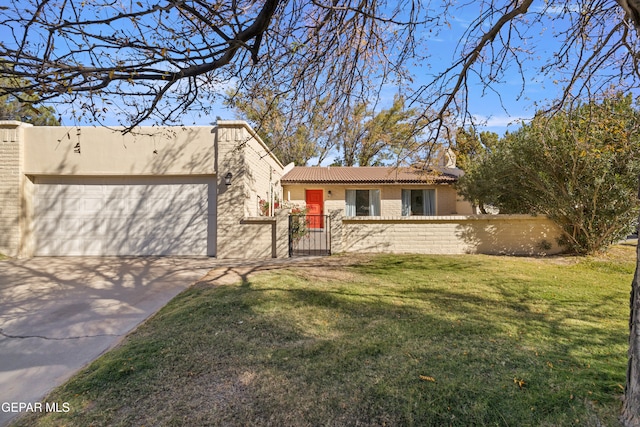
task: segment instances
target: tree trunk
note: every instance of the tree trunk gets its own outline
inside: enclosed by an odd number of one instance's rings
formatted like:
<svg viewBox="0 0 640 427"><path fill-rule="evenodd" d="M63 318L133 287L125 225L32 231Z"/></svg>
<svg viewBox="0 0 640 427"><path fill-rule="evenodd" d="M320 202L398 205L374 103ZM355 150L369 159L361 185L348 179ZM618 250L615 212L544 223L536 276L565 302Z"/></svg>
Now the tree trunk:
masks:
<svg viewBox="0 0 640 427"><path fill-rule="evenodd" d="M632 284L630 300L630 316L629 320L630 334L629 339L628 362L624 395L623 409L620 418L621 423L626 427L636 427L640 426L640 289L639 285L640 277L640 245L637 246L637 261L636 268ZM640 216L639 218L639 232L640 230Z"/></svg>

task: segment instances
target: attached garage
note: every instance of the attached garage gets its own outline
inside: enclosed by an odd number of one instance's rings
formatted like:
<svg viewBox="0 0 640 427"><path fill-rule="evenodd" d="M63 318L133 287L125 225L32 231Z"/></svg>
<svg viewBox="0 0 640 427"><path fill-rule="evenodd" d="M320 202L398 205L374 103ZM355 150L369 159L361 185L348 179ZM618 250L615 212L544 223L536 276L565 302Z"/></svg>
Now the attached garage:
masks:
<svg viewBox="0 0 640 427"><path fill-rule="evenodd" d="M283 166L245 121L220 121L214 126L143 126L132 129L91 126L36 126L14 121L0 121L0 253L12 257L53 256L211 256L222 258L263 258L286 252L274 239L276 227L274 218L259 218L259 200L267 200L280 190L279 180L283 173Z"/></svg>
<svg viewBox="0 0 640 427"><path fill-rule="evenodd" d="M33 180L33 226L34 256L67 256L90 255L100 256L153 255L175 255L216 256L216 176L133 176L111 177L63 176L36 176Z"/></svg>

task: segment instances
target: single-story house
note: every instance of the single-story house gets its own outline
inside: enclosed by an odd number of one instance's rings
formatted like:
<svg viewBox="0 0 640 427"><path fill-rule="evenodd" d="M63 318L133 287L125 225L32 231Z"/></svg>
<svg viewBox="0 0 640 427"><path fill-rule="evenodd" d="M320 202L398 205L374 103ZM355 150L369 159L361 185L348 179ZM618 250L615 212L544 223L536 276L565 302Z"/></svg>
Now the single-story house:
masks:
<svg viewBox="0 0 640 427"><path fill-rule="evenodd" d="M332 252L371 252L449 254L473 253L512 254L550 254L562 251L556 242L560 230L547 217L532 217L528 215L477 215L473 206L457 194L455 184L463 172L455 166L455 155L445 152L434 170L388 167L295 167L285 173L281 180L284 198L291 205L306 206L308 213L314 215L330 215L330 243L324 243L325 220L309 219L307 235L298 243L302 248L331 247Z"/></svg>
<svg viewBox="0 0 640 427"><path fill-rule="evenodd" d="M444 167L430 172L414 168L402 167L295 167L283 176L281 181L285 200L297 205L306 205L309 213L316 214L325 214L333 210L343 210L346 217L395 217L461 215L470 215L474 213L472 205L458 195L454 185L462 171L454 167Z"/></svg>
<svg viewBox="0 0 640 427"><path fill-rule="evenodd" d="M474 215L472 206L458 196L454 185L461 173L451 153L442 157L438 168L430 173L406 168L369 167L365 168L283 166L245 121L220 121L214 126L176 127L139 127L130 132L102 127L57 127L33 126L15 121L0 121L0 253L14 257L47 256L111 256L148 255L215 256L221 258L260 258L289 256L291 244L288 210L272 208L281 202L306 206L309 213L329 214L328 225L323 220L313 224L314 234L330 230L326 247L330 252L499 253L525 254L559 252L555 239L558 230L547 218L526 216Z"/></svg>

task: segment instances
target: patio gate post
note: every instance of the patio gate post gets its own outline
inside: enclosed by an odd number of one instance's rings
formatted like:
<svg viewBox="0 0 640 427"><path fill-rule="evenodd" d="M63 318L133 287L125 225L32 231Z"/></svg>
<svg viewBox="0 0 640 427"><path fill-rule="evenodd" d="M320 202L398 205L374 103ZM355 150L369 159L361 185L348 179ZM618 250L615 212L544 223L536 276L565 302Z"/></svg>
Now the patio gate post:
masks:
<svg viewBox="0 0 640 427"><path fill-rule="evenodd" d="M289 215L290 211L287 209L279 209L275 211L275 217L276 221L275 226L275 230L273 238L274 245L273 258L285 258L289 257Z"/></svg>
<svg viewBox="0 0 640 427"><path fill-rule="evenodd" d="M341 209L338 209L329 211L331 223L331 234L330 238L331 244L331 253L334 254L341 253L344 251L343 246L343 227L344 211Z"/></svg>

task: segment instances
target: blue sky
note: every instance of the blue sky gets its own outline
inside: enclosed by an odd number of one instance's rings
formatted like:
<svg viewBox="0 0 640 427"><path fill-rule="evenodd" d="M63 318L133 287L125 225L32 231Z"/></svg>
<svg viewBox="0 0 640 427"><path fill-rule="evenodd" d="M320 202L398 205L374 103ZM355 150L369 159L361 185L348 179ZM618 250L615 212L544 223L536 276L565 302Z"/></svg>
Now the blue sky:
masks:
<svg viewBox="0 0 640 427"><path fill-rule="evenodd" d="M530 37L522 47L536 52L522 61L522 75L516 66L506 67L500 83L496 84L489 90L485 90L474 75L469 76L469 111L482 126L482 130L489 130L501 135L507 130L512 131L520 127L521 121L530 119L535 113L537 106L545 105L558 96L559 86L539 75L540 67L548 55L552 55L558 43L553 36L554 24L550 23L549 27L544 28L538 24L524 28L521 34L526 38ZM450 27L441 27L440 33L426 39L427 50L432 56L432 73L437 73L440 69L453 63L459 50L461 40L469 27L478 17L478 11L473 8L474 2L467 2L450 21ZM481 28L486 31L490 26L486 22ZM416 70L416 74L420 76L421 70Z"/></svg>
<svg viewBox="0 0 640 427"><path fill-rule="evenodd" d="M539 76L541 61L552 52L557 44L552 38L553 24L552 22L544 32L539 24L525 30L525 35L533 38L529 47L539 52L540 59L528 59L523 63L525 85L524 92L521 96L522 80L516 69L507 70L503 77L503 82L493 88L502 95L500 99L494 92L482 92L481 86L470 84L470 113L478 118L478 122L485 122L483 129L503 134L507 130L516 130L520 122L533 116L537 105L544 105L557 96L559 88L553 83L552 79L545 79ZM415 67L411 70L416 74L415 84L427 82L429 73L436 73L438 69L451 63L453 56L461 37L470 24L478 17L477 3L466 1L449 21L450 26L442 26L440 32L425 38L423 46L431 56L428 66ZM208 125L215 121L216 116L226 119L234 119L237 115L220 104L214 105L212 117L201 117L194 113L185 115L184 124ZM118 124L115 115L108 115L105 124L110 125ZM396 88L387 87L389 105L393 98ZM63 117L63 124L74 125L73 121ZM226 88L219 88L222 93ZM385 106L384 101L381 106Z"/></svg>

